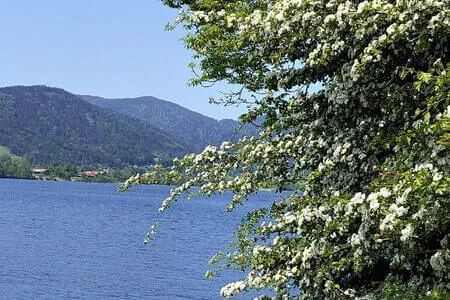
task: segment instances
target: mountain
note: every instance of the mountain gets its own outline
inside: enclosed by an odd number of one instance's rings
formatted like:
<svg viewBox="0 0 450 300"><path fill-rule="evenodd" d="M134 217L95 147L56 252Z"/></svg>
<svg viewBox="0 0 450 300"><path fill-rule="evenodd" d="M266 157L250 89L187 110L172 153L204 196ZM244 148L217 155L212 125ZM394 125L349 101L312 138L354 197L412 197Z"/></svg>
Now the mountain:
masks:
<svg viewBox="0 0 450 300"><path fill-rule="evenodd" d="M16 86L0 88L0 145L9 148L12 153L24 157L34 165L74 163L78 165L102 165L116 167L151 164L157 161L167 162L172 157L188 153L188 149L175 139L150 124L122 114L88 103L79 97L61 89L42 86Z"/></svg>
<svg viewBox="0 0 450 300"><path fill-rule="evenodd" d="M240 131L235 132L239 125L237 121L226 119L218 121L195 112L173 103L149 96L135 98L111 99L86 95L80 95L81 98L88 102L132 117L143 121L175 138L176 140L185 145L193 152L201 152L208 145L218 145L227 140L236 140L245 135L257 135L257 128L250 125L245 125Z"/></svg>

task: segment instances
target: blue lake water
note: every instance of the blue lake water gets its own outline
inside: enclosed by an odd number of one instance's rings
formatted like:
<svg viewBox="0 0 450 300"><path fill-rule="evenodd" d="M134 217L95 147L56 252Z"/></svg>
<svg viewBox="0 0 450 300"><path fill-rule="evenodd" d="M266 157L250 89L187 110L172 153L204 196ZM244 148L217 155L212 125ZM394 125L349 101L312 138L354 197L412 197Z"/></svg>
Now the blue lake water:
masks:
<svg viewBox="0 0 450 300"><path fill-rule="evenodd" d="M227 282L240 279L245 275L237 271L224 273L213 281L204 279L209 259L218 251L226 246L241 218L249 209L263 206L274 194L260 193L233 213L225 213L225 206L231 195L221 195L213 197L180 201L163 216L158 216L157 208L168 194L170 188L163 186L139 186L126 193L116 193L116 184L81 183L0 179L0 299L220 299L219 290ZM158 218L161 225L155 238L145 247L142 242L149 227ZM254 293L244 294L236 299L250 299L258 294Z"/></svg>

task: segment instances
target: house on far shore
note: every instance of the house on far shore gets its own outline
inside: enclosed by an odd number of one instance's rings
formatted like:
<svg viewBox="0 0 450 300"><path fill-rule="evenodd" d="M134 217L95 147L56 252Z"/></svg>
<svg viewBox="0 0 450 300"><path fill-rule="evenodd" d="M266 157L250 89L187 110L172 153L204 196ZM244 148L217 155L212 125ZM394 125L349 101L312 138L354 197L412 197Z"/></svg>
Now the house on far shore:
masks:
<svg viewBox="0 0 450 300"><path fill-rule="evenodd" d="M35 176L48 176L50 174L50 170L49 169L39 168L35 168L33 169L32 170L32 175Z"/></svg>
<svg viewBox="0 0 450 300"><path fill-rule="evenodd" d="M99 171L83 171L85 172L80 172L79 175L82 176L91 177L95 177L99 175L99 174L103 174L105 172Z"/></svg>

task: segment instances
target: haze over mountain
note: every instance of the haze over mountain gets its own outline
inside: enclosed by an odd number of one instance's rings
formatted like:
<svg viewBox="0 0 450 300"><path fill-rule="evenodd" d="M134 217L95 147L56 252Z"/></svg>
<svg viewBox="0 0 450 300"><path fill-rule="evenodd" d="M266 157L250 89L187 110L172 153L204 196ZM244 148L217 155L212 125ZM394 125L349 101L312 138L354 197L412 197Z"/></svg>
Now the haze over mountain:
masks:
<svg viewBox="0 0 450 300"><path fill-rule="evenodd" d="M93 104L119 112L143 121L175 138L176 140L185 145L193 152L201 152L208 145L218 145L224 141L234 140L245 135L254 135L258 133L255 126L247 125L237 131L239 124L237 121L229 119L217 120L192 111L174 103L149 96L134 98L118 98L114 99L85 95L80 95L81 98Z"/></svg>
<svg viewBox="0 0 450 300"><path fill-rule="evenodd" d="M42 86L16 86L0 88L0 145L9 148L12 152L25 158L34 165L74 163L78 165L100 165L120 167L128 165L143 165L152 164L158 161L168 161L172 157L181 155L189 151L186 147L160 130L146 123L128 116L111 111L86 102L79 97L61 89Z"/></svg>

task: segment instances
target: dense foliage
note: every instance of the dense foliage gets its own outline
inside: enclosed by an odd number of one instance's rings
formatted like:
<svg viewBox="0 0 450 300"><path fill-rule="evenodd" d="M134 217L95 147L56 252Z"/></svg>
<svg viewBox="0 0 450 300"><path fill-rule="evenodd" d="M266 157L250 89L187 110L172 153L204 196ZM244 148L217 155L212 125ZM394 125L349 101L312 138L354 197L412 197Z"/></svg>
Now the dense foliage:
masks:
<svg viewBox="0 0 450 300"><path fill-rule="evenodd" d="M171 157L189 152L183 146L161 131L133 118L110 111L88 103L78 97L63 90L41 86L34 86L28 87L19 86L15 87L0 88L0 145L6 146L14 153L26 159L33 165L46 165L52 163L59 165L70 163L80 166L99 166L122 167L136 165L148 165L156 162L167 163Z"/></svg>
<svg viewBox="0 0 450 300"><path fill-rule="evenodd" d="M74 177L78 175L79 175L80 169L75 164L56 165L52 163L50 164L43 169L48 169L48 175L44 176L38 176L47 179L66 180L70 180Z"/></svg>
<svg viewBox="0 0 450 300"><path fill-rule="evenodd" d="M175 138L176 141L184 145L191 152L200 152L208 145L219 145L224 141L230 140L235 141L241 138L245 135L253 135L257 132L257 128L249 124L238 130L239 124L237 121L227 119L219 121L189 110L176 104L149 96L145 97L122 99L107 99L99 97L89 96L79 96L84 100L96 105L113 110L143 121Z"/></svg>
<svg viewBox="0 0 450 300"><path fill-rule="evenodd" d="M4 177L17 178L32 178L32 170L31 166L28 161L22 158L18 157L12 157L7 159L0 159L0 178Z"/></svg>
<svg viewBox="0 0 450 300"><path fill-rule="evenodd" d="M206 0L166 0L166 4L182 9L176 23L183 23L189 32L185 39L187 47L195 51L200 77L193 79L193 84L223 80L244 86L247 91L261 94L255 108L242 117L245 122L264 116L264 127L259 135L205 149L202 153L175 160L170 172L175 178L181 174L189 180L172 191L159 210L165 211L178 197L197 185L206 196L231 190L235 195L227 208L231 210L260 188L272 186L282 190L286 185L303 186L280 201L275 198L272 207L250 213L237 231L235 240L225 252L215 256L211 263L242 269L246 274L243 280L226 285L220 293L227 297L249 289L270 288L284 298L327 299L406 299L449 296L450 283L450 140L450 4L448 0L369 0L365 1L271 0L228 1ZM145 174L129 179L126 186L154 180L156 174ZM309 88L318 82L322 87L315 91Z"/></svg>

